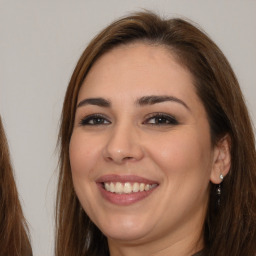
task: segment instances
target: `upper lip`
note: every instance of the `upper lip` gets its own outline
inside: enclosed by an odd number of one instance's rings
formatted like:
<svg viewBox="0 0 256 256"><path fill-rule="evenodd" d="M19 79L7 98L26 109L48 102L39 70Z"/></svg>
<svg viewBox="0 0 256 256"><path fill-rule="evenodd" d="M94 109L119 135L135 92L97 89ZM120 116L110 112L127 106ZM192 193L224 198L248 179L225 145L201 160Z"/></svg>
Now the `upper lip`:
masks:
<svg viewBox="0 0 256 256"><path fill-rule="evenodd" d="M135 182L139 183L143 183L151 185L154 184L159 184L158 182L150 179L145 178L135 175L121 175L111 174L109 175L104 175L100 177L95 181L98 183L116 182L120 182L123 183L128 182L135 183Z"/></svg>

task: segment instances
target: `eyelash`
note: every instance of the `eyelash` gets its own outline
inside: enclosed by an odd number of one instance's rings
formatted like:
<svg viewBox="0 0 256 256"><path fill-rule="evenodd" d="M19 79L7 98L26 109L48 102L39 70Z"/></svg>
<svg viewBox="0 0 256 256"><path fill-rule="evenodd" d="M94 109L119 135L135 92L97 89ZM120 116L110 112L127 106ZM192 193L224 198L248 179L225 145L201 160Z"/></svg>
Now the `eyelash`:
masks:
<svg viewBox="0 0 256 256"><path fill-rule="evenodd" d="M152 113L143 123L143 124L156 125L156 126L159 125L177 125L179 124L176 118L170 115L162 113ZM155 119L155 122L153 123L148 122L153 119ZM161 122L164 121L163 123Z"/></svg>
<svg viewBox="0 0 256 256"><path fill-rule="evenodd" d="M84 117L86 118L80 119L82 120L78 123L82 126L88 125L90 126L107 125L111 123L106 117L100 114L93 114L91 115ZM95 122L96 120L96 123L89 123L91 122ZM107 121L106 123L104 122ZM99 121L101 122L98 122Z"/></svg>
<svg viewBox="0 0 256 256"><path fill-rule="evenodd" d="M176 118L170 115L169 115L162 113L153 113L142 123L144 124L155 125L153 126L162 125L177 125L179 124ZM85 125L91 126L108 125L112 123L103 115L99 114L94 114L87 116L80 120L79 124L82 126L87 126ZM151 120L155 119L155 122L153 123L151 122L150 124L150 120L153 121Z"/></svg>

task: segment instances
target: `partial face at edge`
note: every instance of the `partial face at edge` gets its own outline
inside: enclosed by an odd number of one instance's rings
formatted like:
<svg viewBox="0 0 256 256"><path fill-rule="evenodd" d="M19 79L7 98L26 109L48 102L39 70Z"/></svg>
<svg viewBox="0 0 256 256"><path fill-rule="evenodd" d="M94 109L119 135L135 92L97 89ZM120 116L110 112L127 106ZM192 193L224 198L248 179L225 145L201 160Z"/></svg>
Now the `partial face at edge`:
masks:
<svg viewBox="0 0 256 256"><path fill-rule="evenodd" d="M70 160L74 187L82 206L90 218L109 239L128 241L139 241L143 242L166 238L171 239L178 239L190 232L200 232L204 221L208 198L208 191L210 179L214 166L214 150L211 145L210 129L205 110L195 91L190 73L176 62L174 57L164 48L159 46L151 46L139 43L116 48L102 56L93 66L89 72L79 92L74 128L70 143Z"/></svg>

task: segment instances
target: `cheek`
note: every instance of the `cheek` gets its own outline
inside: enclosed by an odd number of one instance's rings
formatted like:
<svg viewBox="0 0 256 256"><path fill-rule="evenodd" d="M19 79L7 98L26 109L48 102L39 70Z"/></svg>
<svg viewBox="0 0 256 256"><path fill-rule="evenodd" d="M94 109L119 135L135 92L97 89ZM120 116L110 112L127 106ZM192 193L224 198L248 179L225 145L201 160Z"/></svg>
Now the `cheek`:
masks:
<svg viewBox="0 0 256 256"><path fill-rule="evenodd" d="M154 160L161 168L167 175L172 175L178 178L184 175L202 175L202 173L208 175L210 170L211 158L211 148L210 141L207 135L204 140L203 140L201 135L193 130L189 131L184 132L178 131L173 133L169 136L164 136L159 142L158 146L151 147L151 156Z"/></svg>
<svg viewBox="0 0 256 256"><path fill-rule="evenodd" d="M95 207L93 198L95 198L95 182L93 178L93 170L97 164L98 154L98 148L93 146L93 145L89 138L83 134L78 132L74 132L71 138L69 148L69 153L71 169L74 188L78 198L82 206L86 211L88 213L93 213L92 216L96 213L93 212Z"/></svg>
<svg viewBox="0 0 256 256"><path fill-rule="evenodd" d="M171 215L174 206L178 212L185 212L189 214L190 211L194 211L197 207L201 209L202 206L206 205L208 194L207 190L209 185L212 157L210 140L207 139L203 140L199 132L189 129L184 132L175 132L170 137L163 139L157 150L154 151L155 158L154 160L157 165L161 169L164 176L163 187L165 192L163 202L172 201L171 206L167 210Z"/></svg>
<svg viewBox="0 0 256 256"><path fill-rule="evenodd" d="M91 171L97 161L98 152L98 148L93 145L96 143L92 143L89 138L83 136L78 132L74 132L72 135L70 142L69 151L70 162L73 179L78 178L84 177L86 178L90 177Z"/></svg>

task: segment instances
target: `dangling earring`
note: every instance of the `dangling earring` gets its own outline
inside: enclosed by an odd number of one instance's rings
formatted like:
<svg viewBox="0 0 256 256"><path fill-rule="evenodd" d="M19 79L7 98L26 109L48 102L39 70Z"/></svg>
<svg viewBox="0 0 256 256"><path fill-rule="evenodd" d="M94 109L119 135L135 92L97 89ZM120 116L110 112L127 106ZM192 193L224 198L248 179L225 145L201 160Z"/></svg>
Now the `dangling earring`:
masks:
<svg viewBox="0 0 256 256"><path fill-rule="evenodd" d="M217 198L217 202L218 208L220 206L221 196L221 191L222 193L221 188L221 184L220 182L217 186L216 192ZM221 176L219 176L221 180L221 182L222 182L224 178L222 174L219 175Z"/></svg>

